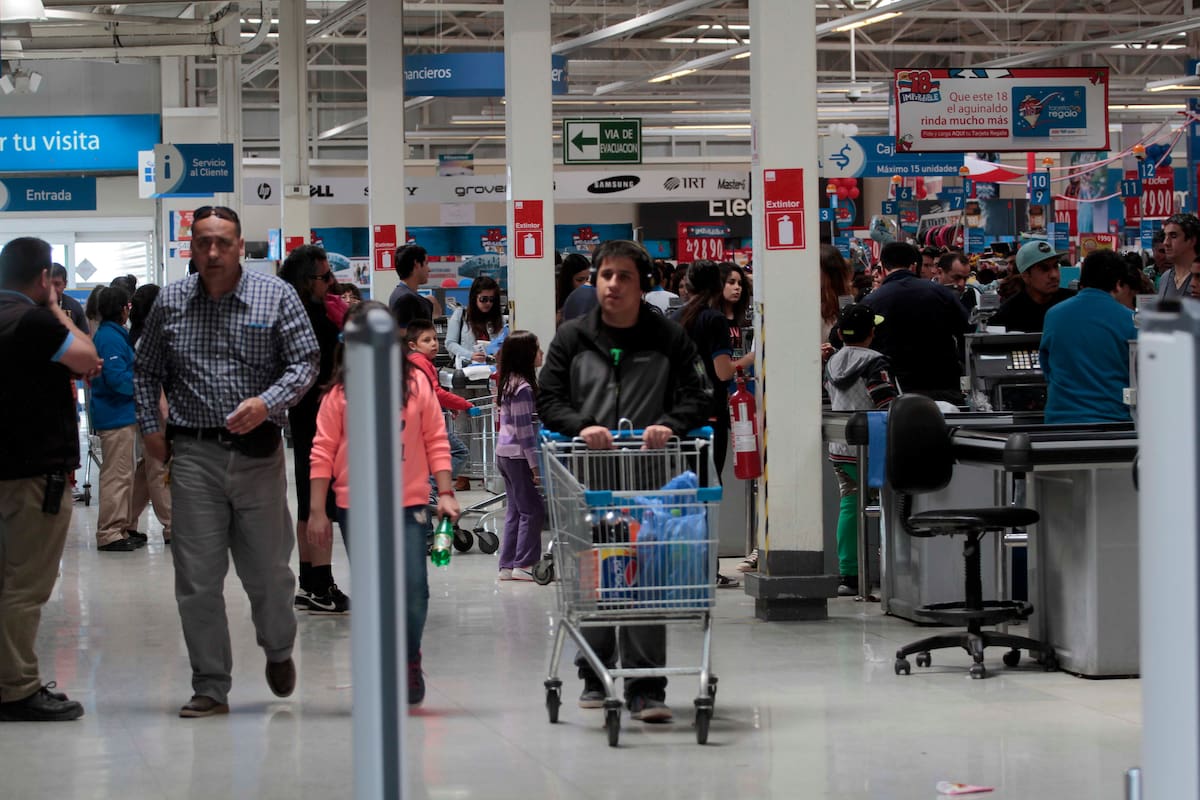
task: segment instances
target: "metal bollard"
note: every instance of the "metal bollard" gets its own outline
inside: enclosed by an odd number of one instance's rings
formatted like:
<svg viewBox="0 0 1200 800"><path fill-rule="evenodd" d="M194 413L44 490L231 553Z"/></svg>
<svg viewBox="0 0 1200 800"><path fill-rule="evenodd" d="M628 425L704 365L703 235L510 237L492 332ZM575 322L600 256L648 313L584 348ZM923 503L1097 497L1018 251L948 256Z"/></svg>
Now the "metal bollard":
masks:
<svg viewBox="0 0 1200 800"><path fill-rule="evenodd" d="M347 325L344 333L350 482L355 500L349 517L353 554L350 568L356 598L352 618L353 738L354 795L356 800L391 800L407 795L404 777L405 731L407 712L405 671L405 607L400 435L400 355L393 318L384 310L371 310L362 323Z"/></svg>
<svg viewBox="0 0 1200 800"><path fill-rule="evenodd" d="M1141 768L1134 767L1126 771L1125 776L1125 794L1126 800L1142 800L1142 791Z"/></svg>

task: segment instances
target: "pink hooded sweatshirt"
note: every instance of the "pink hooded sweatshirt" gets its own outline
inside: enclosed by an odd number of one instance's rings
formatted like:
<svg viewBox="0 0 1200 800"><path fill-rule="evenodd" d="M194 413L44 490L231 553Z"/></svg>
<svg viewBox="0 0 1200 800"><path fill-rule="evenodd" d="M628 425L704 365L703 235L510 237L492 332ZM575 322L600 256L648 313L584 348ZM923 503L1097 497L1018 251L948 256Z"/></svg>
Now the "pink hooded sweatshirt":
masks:
<svg viewBox="0 0 1200 800"><path fill-rule="evenodd" d="M405 420L402 427L403 459L402 479L403 506L425 506L429 500L428 475L451 468L450 454L443 415L432 389L424 378L413 380L416 375L411 373L406 389ZM311 478L331 478L337 507L350 509L348 455L348 445L346 429L346 398L343 386L337 385L322 398L317 418L317 432L313 442L311 458Z"/></svg>

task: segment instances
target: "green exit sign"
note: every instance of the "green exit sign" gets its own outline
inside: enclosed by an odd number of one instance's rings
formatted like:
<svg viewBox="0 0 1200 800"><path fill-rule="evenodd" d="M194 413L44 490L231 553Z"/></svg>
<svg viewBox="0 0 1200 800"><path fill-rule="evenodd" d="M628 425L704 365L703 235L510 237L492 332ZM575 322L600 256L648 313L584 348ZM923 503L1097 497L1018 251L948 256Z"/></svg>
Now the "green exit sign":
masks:
<svg viewBox="0 0 1200 800"><path fill-rule="evenodd" d="M563 119L562 126L563 164L642 164L641 119Z"/></svg>

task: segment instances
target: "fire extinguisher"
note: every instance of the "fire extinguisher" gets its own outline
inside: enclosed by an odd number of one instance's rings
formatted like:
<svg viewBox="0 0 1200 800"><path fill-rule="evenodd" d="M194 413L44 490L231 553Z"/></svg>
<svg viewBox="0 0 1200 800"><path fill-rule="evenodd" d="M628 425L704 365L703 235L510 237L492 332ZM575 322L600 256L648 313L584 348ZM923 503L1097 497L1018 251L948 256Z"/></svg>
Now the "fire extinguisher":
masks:
<svg viewBox="0 0 1200 800"><path fill-rule="evenodd" d="M739 367L736 372L736 390L730 397L732 440L734 456L734 473L736 478L746 480L759 478L762 474L762 467L760 455L756 413L756 402L752 393L747 389L743 370Z"/></svg>

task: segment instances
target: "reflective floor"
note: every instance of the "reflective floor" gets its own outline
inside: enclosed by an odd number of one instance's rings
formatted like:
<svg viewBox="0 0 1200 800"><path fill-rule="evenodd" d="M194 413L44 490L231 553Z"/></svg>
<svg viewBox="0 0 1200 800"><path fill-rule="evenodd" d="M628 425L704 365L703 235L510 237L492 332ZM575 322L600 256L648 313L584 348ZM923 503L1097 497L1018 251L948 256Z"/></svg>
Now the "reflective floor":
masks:
<svg viewBox="0 0 1200 800"><path fill-rule="evenodd" d="M574 707L580 683L566 670L566 699L559 725L547 724L542 688L555 620L554 587L495 581L496 559L474 550L431 574L433 600L424 645L429 698L409 720L406 762L412 796L435 798L855 798L934 798L939 780L995 786L994 798L1123 798L1122 771L1137 763L1140 732L1139 681L1089 681L1032 667L1003 668L999 651L989 652L989 680L970 681L965 653L937 652L934 667L903 678L892 674L895 646L921 636L919 629L848 599L830 601L830 620L813 623L761 623L753 618L753 603L739 589L719 592L714 657L720 688L708 746L698 747L691 723L692 679L673 681L667 691L677 722L653 726L624 719L619 749L607 748L600 713ZM343 798L351 796L350 619L301 616L296 655L300 680L294 697L277 701L267 688L244 593L232 575L226 592L236 663L229 717L181 720L176 709L190 697L189 670L172 593L173 570L156 520L142 521L152 541L139 553L97 553L94 546L95 502L89 508L77 503L59 583L44 615L39 643L43 675L86 706L86 716L76 723L0 723L0 798ZM671 658L681 665L699 659L698 631L677 629L670 634ZM352 597L347 564L339 544L334 575Z"/></svg>

